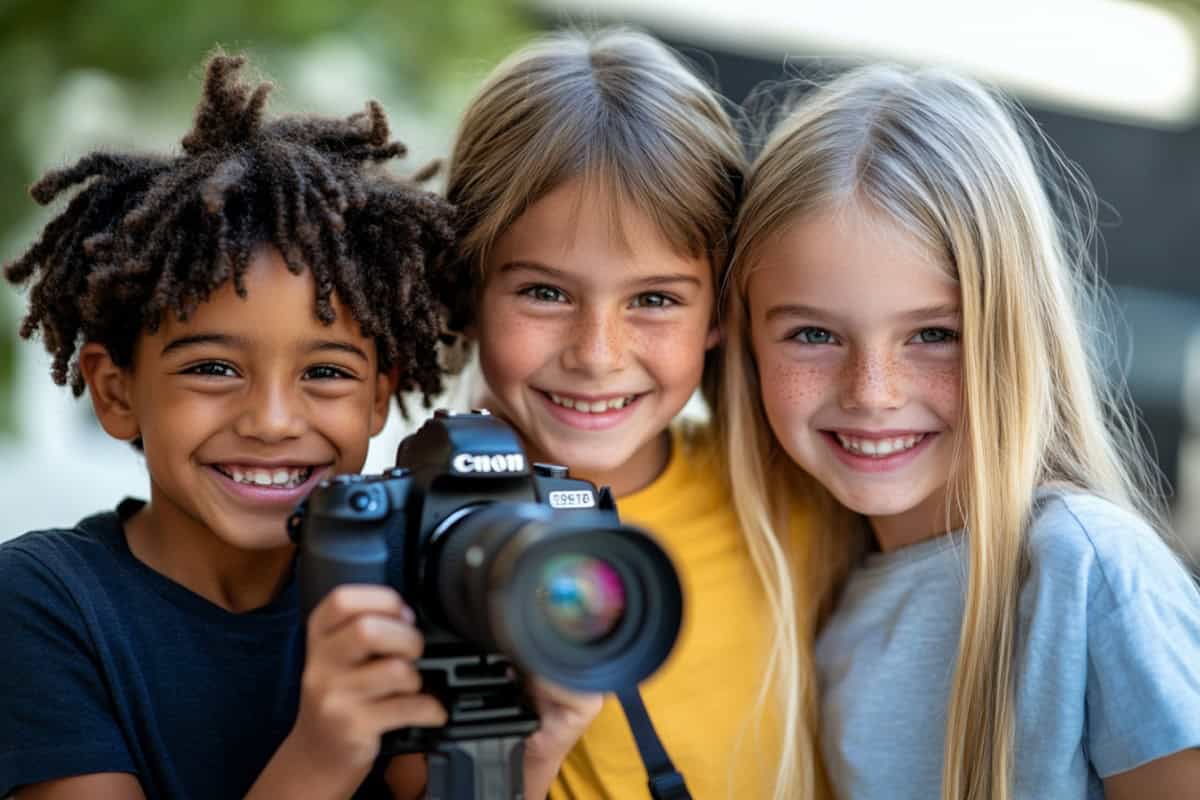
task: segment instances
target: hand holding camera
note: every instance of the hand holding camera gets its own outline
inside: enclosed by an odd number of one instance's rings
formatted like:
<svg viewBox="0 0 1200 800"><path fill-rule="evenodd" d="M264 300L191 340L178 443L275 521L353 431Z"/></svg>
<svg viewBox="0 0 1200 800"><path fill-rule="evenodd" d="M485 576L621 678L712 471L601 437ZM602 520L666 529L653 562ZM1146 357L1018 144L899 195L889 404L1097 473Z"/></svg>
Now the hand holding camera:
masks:
<svg viewBox="0 0 1200 800"><path fill-rule="evenodd" d="M389 730L410 725L433 726L444 724L447 714L438 699L421 692L421 680L416 664L425 643L415 624L415 616L393 589L383 586L345 585L332 592L313 610L307 625L306 663L302 683L299 713L287 745L299 752L298 763L331 765L318 774L346 775L347 785L335 793L347 794L364 779L380 749L381 734Z"/></svg>
<svg viewBox="0 0 1200 800"><path fill-rule="evenodd" d="M441 411L400 445L395 468L379 476L341 475L317 488L289 521L289 532L300 547L299 576L303 606L310 614L330 591L346 583L392 586L412 609L425 647L418 662L422 689L441 700L447 715L443 726L427 719L384 734L383 753L429 752L431 797L519 797L524 739L538 728L538 718L512 668L577 693L610 692L635 686L660 666L672 649L681 624L682 595L678 577L667 555L648 534L620 522L609 491L569 477L565 467L528 463L512 429L487 413L451 414ZM563 711L576 713L552 717L553 727L567 736L590 702L575 696Z"/></svg>

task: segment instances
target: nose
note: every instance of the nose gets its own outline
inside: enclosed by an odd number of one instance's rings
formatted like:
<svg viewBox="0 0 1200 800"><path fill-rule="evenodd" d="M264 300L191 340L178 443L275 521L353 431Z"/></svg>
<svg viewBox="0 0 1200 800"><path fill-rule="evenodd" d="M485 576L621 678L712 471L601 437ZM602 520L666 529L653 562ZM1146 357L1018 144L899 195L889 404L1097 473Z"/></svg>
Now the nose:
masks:
<svg viewBox="0 0 1200 800"><path fill-rule="evenodd" d="M293 382L283 379L259 382L245 397L245 406L237 418L234 428L239 436L267 442L279 442L302 435L307 424L299 391Z"/></svg>
<svg viewBox="0 0 1200 800"><path fill-rule="evenodd" d="M843 369L841 399L842 408L849 410L877 410L897 408L903 405L905 397L903 368L897 360L881 350L861 348L851 352Z"/></svg>
<svg viewBox="0 0 1200 800"><path fill-rule="evenodd" d="M571 339L563 354L564 367L569 370L592 375L603 375L618 371L625 366L627 343L626 325L618 309L584 308L571 329Z"/></svg>

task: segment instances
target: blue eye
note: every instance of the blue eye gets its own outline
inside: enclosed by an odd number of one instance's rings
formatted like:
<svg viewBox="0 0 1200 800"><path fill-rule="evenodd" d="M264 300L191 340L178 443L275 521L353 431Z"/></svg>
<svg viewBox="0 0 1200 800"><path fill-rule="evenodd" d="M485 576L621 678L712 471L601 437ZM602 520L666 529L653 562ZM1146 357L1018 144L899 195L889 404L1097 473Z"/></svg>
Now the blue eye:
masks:
<svg viewBox="0 0 1200 800"><path fill-rule="evenodd" d="M554 287L547 285L535 285L521 289L519 293L539 302L550 303L557 303L565 301L566 297L562 291Z"/></svg>
<svg viewBox="0 0 1200 800"><path fill-rule="evenodd" d="M958 341L959 337L958 333L952 330L938 327L921 329L910 341L911 343L928 344L946 344Z"/></svg>
<svg viewBox="0 0 1200 800"><path fill-rule="evenodd" d="M836 341L832 333L825 329L812 326L806 326L797 329L789 334L787 338L803 344L817 345L832 344Z"/></svg>
<svg viewBox="0 0 1200 800"><path fill-rule="evenodd" d="M190 366L182 370L180 374L196 375L208 377L237 377L238 373L231 365L221 362L211 361L209 362L204 362Z"/></svg>

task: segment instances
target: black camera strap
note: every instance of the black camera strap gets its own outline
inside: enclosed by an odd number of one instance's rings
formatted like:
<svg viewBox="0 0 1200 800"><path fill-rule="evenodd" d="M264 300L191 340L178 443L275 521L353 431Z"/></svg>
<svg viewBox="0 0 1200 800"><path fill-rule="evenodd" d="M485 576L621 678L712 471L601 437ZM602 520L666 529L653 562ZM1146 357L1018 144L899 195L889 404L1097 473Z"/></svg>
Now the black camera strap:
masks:
<svg viewBox="0 0 1200 800"><path fill-rule="evenodd" d="M692 800L682 775L674 766L660 740L638 691L635 686L620 690L616 693L634 737L639 753L647 771L649 791L653 800Z"/></svg>

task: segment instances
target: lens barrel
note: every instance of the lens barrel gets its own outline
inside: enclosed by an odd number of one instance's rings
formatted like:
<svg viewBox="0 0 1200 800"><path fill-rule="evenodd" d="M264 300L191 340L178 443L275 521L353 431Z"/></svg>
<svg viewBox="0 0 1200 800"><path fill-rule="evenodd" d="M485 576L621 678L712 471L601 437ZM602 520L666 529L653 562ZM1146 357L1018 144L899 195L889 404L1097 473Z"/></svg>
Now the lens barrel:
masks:
<svg viewBox="0 0 1200 800"><path fill-rule="evenodd" d="M462 638L506 653L520 668L575 691L606 692L635 685L654 672L670 653L682 624L682 592L672 561L654 539L636 527L616 523L611 513L577 511L561 512L537 503L500 502L465 507L441 525L430 541L423 580L426 608Z"/></svg>

